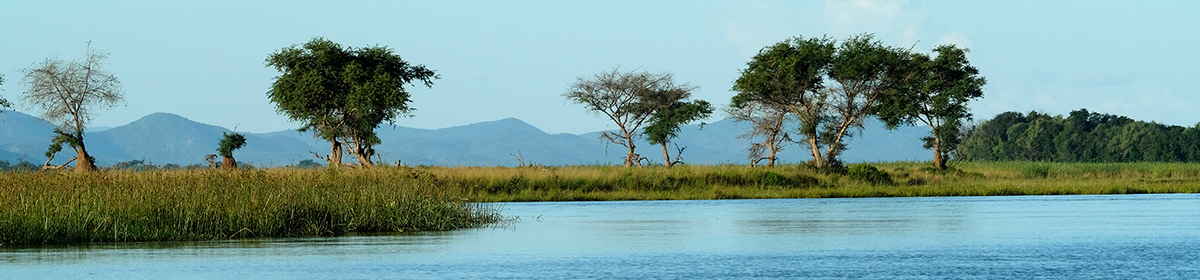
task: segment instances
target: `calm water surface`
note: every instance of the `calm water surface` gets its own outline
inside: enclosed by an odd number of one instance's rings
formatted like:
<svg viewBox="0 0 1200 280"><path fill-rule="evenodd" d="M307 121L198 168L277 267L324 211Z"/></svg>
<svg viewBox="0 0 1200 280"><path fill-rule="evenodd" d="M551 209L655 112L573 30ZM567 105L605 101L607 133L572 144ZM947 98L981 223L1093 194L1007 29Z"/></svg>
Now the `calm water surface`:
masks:
<svg viewBox="0 0 1200 280"><path fill-rule="evenodd" d="M1060 196L816 199L688 201L503 203L504 214L520 219L507 227L399 235L205 242L113 244L0 249L0 279L196 278L201 279L271 278L276 279L483 278L544 279L628 278L689 279L693 278L936 279L1200 279L1200 195L1125 195L1117 196Z"/></svg>

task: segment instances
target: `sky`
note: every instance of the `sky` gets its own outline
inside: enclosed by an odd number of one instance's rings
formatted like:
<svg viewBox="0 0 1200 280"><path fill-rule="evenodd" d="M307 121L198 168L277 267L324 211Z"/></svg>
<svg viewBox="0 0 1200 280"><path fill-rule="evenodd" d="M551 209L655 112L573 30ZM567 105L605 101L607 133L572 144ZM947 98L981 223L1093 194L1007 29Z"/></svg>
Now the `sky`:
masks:
<svg viewBox="0 0 1200 280"><path fill-rule="evenodd" d="M412 86L414 117L396 120L398 126L433 129L515 117L550 133L583 133L616 128L608 120L561 96L573 81L614 69L673 73L676 81L698 86L692 97L724 106L734 94L730 89L743 66L762 48L794 36L843 38L870 32L887 45L907 47L926 53L939 44L953 44L971 49L968 58L987 80L983 98L970 104L977 119L987 119L1004 111L1039 111L1059 116L1081 108L1173 125L1192 126L1200 122L1200 55L1195 51L1200 44L1200 1L514 1L450 1L0 1L0 74L5 75L0 95L14 103L16 110L35 115L41 114L19 99L28 86L21 83L22 70L48 58L71 60L83 58L86 44L110 54L106 67L120 79L126 103L107 110L97 110L91 126L116 127L157 111L177 114L192 120L248 132L269 132L294 129L301 125L277 113L265 94L278 72L263 63L269 54L320 36L348 47L388 46L410 63L422 64L442 75L431 88ZM724 118L717 113L709 121Z"/></svg>

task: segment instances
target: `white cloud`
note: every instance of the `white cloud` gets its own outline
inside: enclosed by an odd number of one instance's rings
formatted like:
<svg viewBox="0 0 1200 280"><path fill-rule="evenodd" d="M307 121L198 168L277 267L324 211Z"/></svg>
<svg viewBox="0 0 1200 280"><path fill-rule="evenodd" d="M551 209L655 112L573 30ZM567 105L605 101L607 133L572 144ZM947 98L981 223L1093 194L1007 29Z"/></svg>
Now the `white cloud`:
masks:
<svg viewBox="0 0 1200 280"><path fill-rule="evenodd" d="M951 30L938 39L934 46L945 45L951 44L961 48L971 48L972 42L968 35L960 31L955 30Z"/></svg>
<svg viewBox="0 0 1200 280"><path fill-rule="evenodd" d="M862 33L874 33L877 37L886 41L900 40L896 43L903 45L915 43L920 38L921 26L925 18L923 13L912 8L908 0L850 0L846 1L832 0L825 0L824 14L835 37L842 37Z"/></svg>

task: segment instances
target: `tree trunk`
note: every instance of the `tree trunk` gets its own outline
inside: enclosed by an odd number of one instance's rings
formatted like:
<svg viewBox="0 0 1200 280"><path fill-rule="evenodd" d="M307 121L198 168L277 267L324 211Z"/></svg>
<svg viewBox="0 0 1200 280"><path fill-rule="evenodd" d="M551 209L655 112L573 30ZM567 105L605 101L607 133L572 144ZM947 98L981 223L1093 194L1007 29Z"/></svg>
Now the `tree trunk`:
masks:
<svg viewBox="0 0 1200 280"><path fill-rule="evenodd" d="M767 146L769 153L768 162L767 166L772 168L775 164L776 160L776 156L777 150L774 144L769 143Z"/></svg>
<svg viewBox="0 0 1200 280"><path fill-rule="evenodd" d="M330 168L340 168L342 161L342 150L341 143L335 140L331 140L331 152L328 158Z"/></svg>
<svg viewBox="0 0 1200 280"><path fill-rule="evenodd" d="M75 148L77 155L76 164L74 170L75 173L85 173L98 170L97 166L95 165L90 156L87 152L81 140L79 146Z"/></svg>
<svg viewBox="0 0 1200 280"><path fill-rule="evenodd" d="M374 166L374 165L370 158L371 155L366 152L367 149L360 147L354 148L354 154L358 161L360 167L368 168Z"/></svg>
<svg viewBox="0 0 1200 280"><path fill-rule="evenodd" d="M635 150L635 145L633 142L632 137L627 134L625 138L628 145L628 149L627 155L624 162L624 167L630 167L634 164L636 155Z"/></svg>
<svg viewBox="0 0 1200 280"><path fill-rule="evenodd" d="M661 143L662 149L663 147L664 163L665 161L664 166L669 167L673 166L673 162L671 160L669 156L668 149L666 143Z"/></svg>
<svg viewBox="0 0 1200 280"><path fill-rule="evenodd" d="M815 167L823 167L824 163L817 141L814 137L809 137L808 141L809 143L813 158L813 163Z"/></svg>
<svg viewBox="0 0 1200 280"><path fill-rule="evenodd" d="M947 168L945 163L946 161L946 155L943 153L940 142L940 138L934 138L934 144L933 148L935 155L933 162L934 166L939 170L946 170Z"/></svg>
<svg viewBox="0 0 1200 280"><path fill-rule="evenodd" d="M223 170L232 170L237 169L237 165L236 160L232 157L223 157L221 168Z"/></svg>

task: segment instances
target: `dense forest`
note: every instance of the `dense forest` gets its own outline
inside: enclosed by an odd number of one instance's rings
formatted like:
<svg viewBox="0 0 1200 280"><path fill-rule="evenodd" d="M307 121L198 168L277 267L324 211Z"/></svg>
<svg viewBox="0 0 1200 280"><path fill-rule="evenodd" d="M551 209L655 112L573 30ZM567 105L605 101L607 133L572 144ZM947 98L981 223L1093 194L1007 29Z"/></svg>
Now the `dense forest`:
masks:
<svg viewBox="0 0 1200 280"><path fill-rule="evenodd" d="M1012 161L1097 162L1200 162L1200 126L1188 128L1134 120L1128 117L1090 112L1084 108L1072 112L1067 116L1054 116L1034 111L1026 115L1018 112L1005 112L967 131L967 136L957 150L957 159L969 161Z"/></svg>

